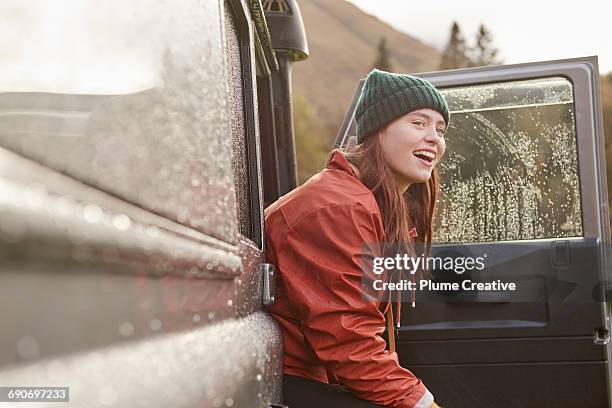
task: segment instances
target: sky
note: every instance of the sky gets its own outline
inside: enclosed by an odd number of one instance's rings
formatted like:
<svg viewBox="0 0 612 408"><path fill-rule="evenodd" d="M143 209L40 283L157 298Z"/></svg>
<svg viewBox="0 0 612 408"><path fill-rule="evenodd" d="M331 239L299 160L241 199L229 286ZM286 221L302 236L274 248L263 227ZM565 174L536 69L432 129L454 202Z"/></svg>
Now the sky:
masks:
<svg viewBox="0 0 612 408"><path fill-rule="evenodd" d="M105 94L128 93L150 88L160 83L162 59L166 45L170 44L174 56L191 56L191 47L199 42L184 39L203 35L202 16L191 9L194 1L165 2L156 0L62 0L62 7L58 7L57 2L46 0L0 0L0 71L0 92L36 91ZM204 6L199 12L204 14Z"/></svg>
<svg viewBox="0 0 612 408"><path fill-rule="evenodd" d="M360 8L421 41L442 50L448 42L452 22L457 21L468 43L472 43L480 23L484 23L492 33L495 45L500 51L499 55L505 64L539 61L597 55L599 59L600 73L612 72L612 0L583 0L568 2L554 2L550 0L514 0L510 1L476 0L458 1L454 0L437 0L419 5L407 0L348 0Z"/></svg>

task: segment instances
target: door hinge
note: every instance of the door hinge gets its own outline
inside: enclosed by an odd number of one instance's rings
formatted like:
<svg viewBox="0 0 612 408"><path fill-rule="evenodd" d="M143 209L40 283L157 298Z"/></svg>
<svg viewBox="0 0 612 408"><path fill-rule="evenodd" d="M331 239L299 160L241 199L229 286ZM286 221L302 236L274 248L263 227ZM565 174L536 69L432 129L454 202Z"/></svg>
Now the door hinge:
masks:
<svg viewBox="0 0 612 408"><path fill-rule="evenodd" d="M608 330L604 328L596 328L598 329L594 329L593 333L594 337L594 344L597 345L607 345L610 341L610 334Z"/></svg>
<svg viewBox="0 0 612 408"><path fill-rule="evenodd" d="M264 305L270 305L274 304L275 300L275 289L274 278L275 266L268 263L264 263L262 277L263 275L262 296L262 301Z"/></svg>

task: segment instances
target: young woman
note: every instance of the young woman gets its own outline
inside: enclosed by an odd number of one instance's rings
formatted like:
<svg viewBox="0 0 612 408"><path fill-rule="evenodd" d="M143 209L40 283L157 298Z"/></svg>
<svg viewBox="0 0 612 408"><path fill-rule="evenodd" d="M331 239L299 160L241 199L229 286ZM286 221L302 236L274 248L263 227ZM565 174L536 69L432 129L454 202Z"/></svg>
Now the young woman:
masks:
<svg viewBox="0 0 612 408"><path fill-rule="evenodd" d="M449 124L449 110L444 98L429 82L416 77L373 70L367 78L356 109L357 145L345 152L334 150L330 155L326 168L267 208L265 212L267 259L277 267L276 303L268 309L281 326L284 337L284 401L292 408L363 407L424 408L437 407L432 394L414 374L400 366L394 349L393 328L389 332L389 351L382 336L386 325L393 327L393 309L385 293L365 297L362 287L364 249L376 247L373 243L402 242L410 249L416 240L429 248L432 234L432 218L438 185L435 167L445 152L444 133Z"/></svg>

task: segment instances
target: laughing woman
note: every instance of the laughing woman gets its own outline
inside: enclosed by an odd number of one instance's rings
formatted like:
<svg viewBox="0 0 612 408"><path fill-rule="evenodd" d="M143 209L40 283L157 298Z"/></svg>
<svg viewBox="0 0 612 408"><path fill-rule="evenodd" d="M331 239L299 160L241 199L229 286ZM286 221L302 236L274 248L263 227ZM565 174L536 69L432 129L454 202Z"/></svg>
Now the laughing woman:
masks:
<svg viewBox="0 0 612 408"><path fill-rule="evenodd" d="M333 150L325 168L301 186L282 197L265 210L265 224L268 261L277 267L277 301L269 310L282 328L284 340L284 402L292 408L363 407L424 408L437 407L433 395L413 373L400 366L393 342L393 329L390 333L389 350L382 336L386 325L393 327L393 308L387 296L367 297L362 290L362 259L364 246L373 243L402 242L410 249L416 241L429 248L432 235L432 219L438 186L438 178L435 168L445 152L444 133L449 124L449 110L444 98L429 82L416 77L375 70L368 75L356 108L357 144L347 151Z"/></svg>

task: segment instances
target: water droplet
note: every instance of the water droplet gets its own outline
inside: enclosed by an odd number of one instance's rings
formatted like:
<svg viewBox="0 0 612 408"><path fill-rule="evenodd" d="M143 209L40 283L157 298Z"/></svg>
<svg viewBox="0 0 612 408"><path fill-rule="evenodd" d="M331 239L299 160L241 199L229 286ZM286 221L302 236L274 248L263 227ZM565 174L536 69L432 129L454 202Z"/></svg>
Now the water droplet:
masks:
<svg viewBox="0 0 612 408"><path fill-rule="evenodd" d="M261 381L262 377L262 376L261 374L257 374L256 379L257 381Z"/></svg>
<svg viewBox="0 0 612 408"><path fill-rule="evenodd" d="M180 223L184 223L190 218L191 214L189 208L183 207L182 207L178 209L177 219Z"/></svg>
<svg viewBox="0 0 612 408"><path fill-rule="evenodd" d="M120 324L119 329L119 333L124 337L128 337L134 334L135 330L135 329L132 323L128 322L124 322Z"/></svg>
<svg viewBox="0 0 612 408"><path fill-rule="evenodd" d="M146 233L149 237L153 237L154 238L159 236L159 229L155 226L148 226L146 229Z"/></svg>
<svg viewBox="0 0 612 408"><path fill-rule="evenodd" d="M195 315L194 313L192 320L193 318L193 322L197 323L198 321L199 323L201 318L200 315L196 313Z"/></svg>
<svg viewBox="0 0 612 408"><path fill-rule="evenodd" d="M215 317L215 313L213 312L209 312L208 314L208 318L209 320L213 320Z"/></svg>
<svg viewBox="0 0 612 408"><path fill-rule="evenodd" d="M162 326L162 321L156 318L151 320L150 325L151 329L155 331L160 330Z"/></svg>
<svg viewBox="0 0 612 408"><path fill-rule="evenodd" d="M17 346L17 351L20 357L27 359L32 359L37 358L40 352L40 348L38 342L31 336L24 336L19 339Z"/></svg>
<svg viewBox="0 0 612 408"><path fill-rule="evenodd" d="M131 220L126 215L120 214L122 215L117 215L113 217L113 225L118 229L122 231L129 229L131 225Z"/></svg>
<svg viewBox="0 0 612 408"><path fill-rule="evenodd" d="M227 305L231 307L233 305L233 301L231 299L227 301Z"/></svg>
<svg viewBox="0 0 612 408"><path fill-rule="evenodd" d="M233 403L233 399L228 398L227 400L226 398L225 404L228 408L229 407L233 406L234 402Z"/></svg>
<svg viewBox="0 0 612 408"><path fill-rule="evenodd" d="M83 212L83 217L86 221L91 223L95 223L99 222L102 218L103 214L103 210L98 206L93 204L89 204L84 207Z"/></svg>

